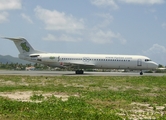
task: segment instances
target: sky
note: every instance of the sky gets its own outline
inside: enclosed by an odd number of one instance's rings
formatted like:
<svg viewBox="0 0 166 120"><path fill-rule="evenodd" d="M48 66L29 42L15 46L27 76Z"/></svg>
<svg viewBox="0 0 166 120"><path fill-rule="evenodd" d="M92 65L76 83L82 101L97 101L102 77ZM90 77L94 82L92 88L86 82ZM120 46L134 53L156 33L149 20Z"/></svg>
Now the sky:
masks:
<svg viewBox="0 0 166 120"><path fill-rule="evenodd" d="M159 64L166 65L166 0L46 0L0 0L0 36L5 37L23 37L28 40L33 47L35 49L47 52L58 53L74 53L97 54L113 54L136 55L143 55L148 57ZM19 53L13 42L0 38L0 55L9 55L17 57Z"/></svg>

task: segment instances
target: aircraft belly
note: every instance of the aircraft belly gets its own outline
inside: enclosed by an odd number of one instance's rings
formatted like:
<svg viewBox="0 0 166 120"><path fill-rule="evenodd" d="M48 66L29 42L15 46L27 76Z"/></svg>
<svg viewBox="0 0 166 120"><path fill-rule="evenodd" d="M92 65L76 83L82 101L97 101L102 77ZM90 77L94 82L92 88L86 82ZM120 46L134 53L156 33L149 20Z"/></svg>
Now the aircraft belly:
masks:
<svg viewBox="0 0 166 120"><path fill-rule="evenodd" d="M140 65L140 66L134 63L130 64L129 64L127 68L129 69L138 70L148 69L148 66L145 64Z"/></svg>
<svg viewBox="0 0 166 120"><path fill-rule="evenodd" d="M127 67L127 65L125 64L123 64L115 62L107 62L103 63L96 63L96 66L95 67L99 68L103 69L101 68L106 69L126 69Z"/></svg>

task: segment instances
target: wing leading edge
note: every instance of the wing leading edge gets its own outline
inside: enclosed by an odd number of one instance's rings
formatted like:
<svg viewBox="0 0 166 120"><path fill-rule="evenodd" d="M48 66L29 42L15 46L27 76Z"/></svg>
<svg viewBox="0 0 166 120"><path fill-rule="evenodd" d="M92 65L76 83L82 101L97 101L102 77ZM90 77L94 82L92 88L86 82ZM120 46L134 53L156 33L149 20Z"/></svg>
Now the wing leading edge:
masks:
<svg viewBox="0 0 166 120"><path fill-rule="evenodd" d="M91 63L77 62L61 62L59 63L63 66L72 66L73 68L73 66L77 67L78 66L82 68L93 67L96 65Z"/></svg>

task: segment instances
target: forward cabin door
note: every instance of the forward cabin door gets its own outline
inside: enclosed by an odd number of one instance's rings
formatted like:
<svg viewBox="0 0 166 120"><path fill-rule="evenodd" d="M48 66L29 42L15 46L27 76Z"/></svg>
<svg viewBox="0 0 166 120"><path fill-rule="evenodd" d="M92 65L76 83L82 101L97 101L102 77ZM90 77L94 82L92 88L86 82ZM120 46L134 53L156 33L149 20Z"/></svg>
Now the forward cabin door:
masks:
<svg viewBox="0 0 166 120"><path fill-rule="evenodd" d="M142 64L142 60L140 59L138 59L137 62L137 67L141 66L140 67L143 65Z"/></svg>

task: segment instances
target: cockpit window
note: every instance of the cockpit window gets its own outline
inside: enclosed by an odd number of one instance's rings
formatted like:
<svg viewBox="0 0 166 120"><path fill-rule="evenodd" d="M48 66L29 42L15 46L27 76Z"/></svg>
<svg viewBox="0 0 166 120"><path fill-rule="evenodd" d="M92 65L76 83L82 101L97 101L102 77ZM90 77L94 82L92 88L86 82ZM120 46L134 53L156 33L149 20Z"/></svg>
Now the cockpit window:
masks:
<svg viewBox="0 0 166 120"><path fill-rule="evenodd" d="M152 61L149 59L145 59L145 61Z"/></svg>

